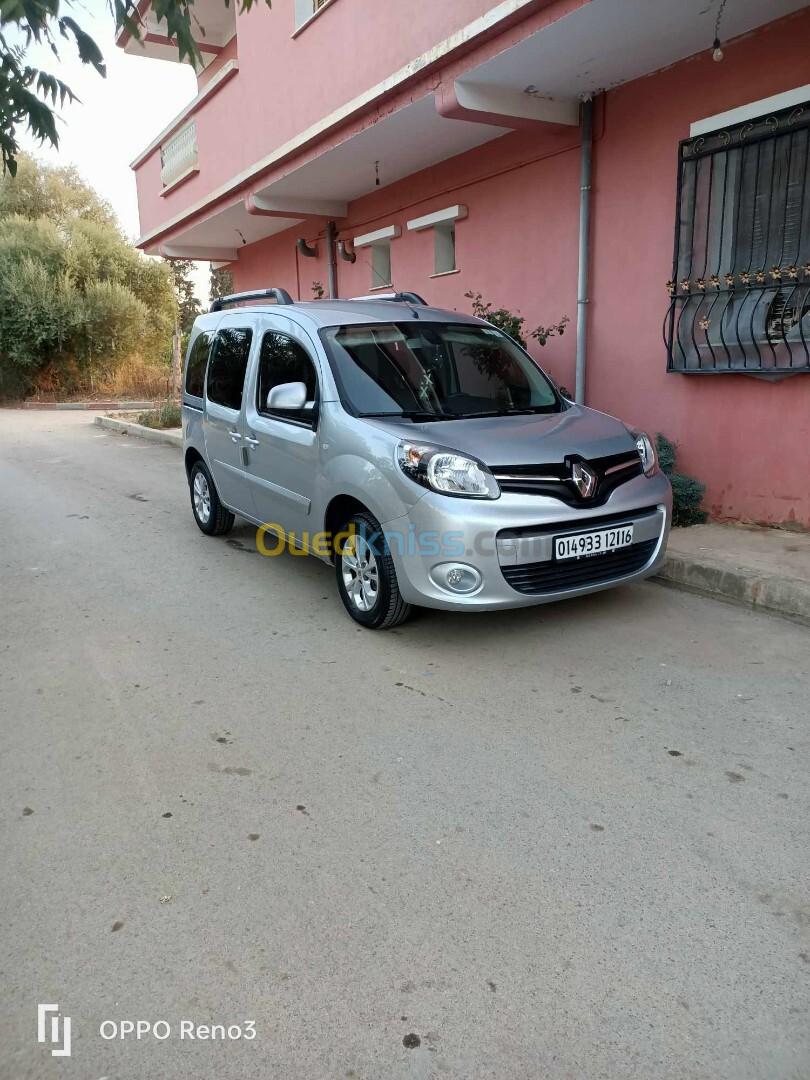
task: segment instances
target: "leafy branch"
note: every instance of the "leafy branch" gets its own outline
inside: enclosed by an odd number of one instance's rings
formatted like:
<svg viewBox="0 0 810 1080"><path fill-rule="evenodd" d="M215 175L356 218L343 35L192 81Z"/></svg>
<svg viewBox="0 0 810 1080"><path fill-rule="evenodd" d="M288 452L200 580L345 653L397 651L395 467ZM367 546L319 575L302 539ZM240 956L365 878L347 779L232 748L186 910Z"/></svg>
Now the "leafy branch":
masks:
<svg viewBox="0 0 810 1080"><path fill-rule="evenodd" d="M92 66L103 78L107 74L101 50L93 39L65 9L70 4L61 0L0 0L0 148L3 170L15 175L19 151L18 132L26 127L38 141L59 148L55 109L78 99L70 87L56 76L27 63L28 50L33 46L47 46L57 62L61 60L60 48L67 42L75 49L81 62ZM177 47L179 60L202 66L202 57L197 41L205 32L194 12L194 0L152 0L150 11L166 29L166 35ZM117 30L125 30L140 42L145 32L145 24L132 0L106 0ZM247 12L262 0L234 0L238 14ZM228 8L232 0L220 0ZM263 0L270 8L272 0Z"/></svg>
<svg viewBox="0 0 810 1080"><path fill-rule="evenodd" d="M527 345L525 326L525 317L503 307L495 308L491 302L484 302L482 294L469 291L464 296L471 300L472 314L486 321L506 333L525 349ZM563 315L558 321L547 326L540 325L528 332L530 337L537 341L539 345L544 346L550 338L563 335L565 328L570 321L568 315Z"/></svg>

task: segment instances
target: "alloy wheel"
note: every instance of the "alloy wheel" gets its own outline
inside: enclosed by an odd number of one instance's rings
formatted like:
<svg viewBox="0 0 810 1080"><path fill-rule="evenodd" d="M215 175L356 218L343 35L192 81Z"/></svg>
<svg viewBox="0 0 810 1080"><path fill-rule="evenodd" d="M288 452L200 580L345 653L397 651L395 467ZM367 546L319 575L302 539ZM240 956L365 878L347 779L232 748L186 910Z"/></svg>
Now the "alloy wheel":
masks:
<svg viewBox="0 0 810 1080"><path fill-rule="evenodd" d="M201 471L198 471L194 477L193 486L193 500L195 511L201 523L207 524L211 515L211 495L207 479Z"/></svg>
<svg viewBox="0 0 810 1080"><path fill-rule="evenodd" d="M354 605L359 611L370 612L376 604L379 596L379 568L372 548L362 536L355 534L345 545L342 555L342 577L346 592Z"/></svg>

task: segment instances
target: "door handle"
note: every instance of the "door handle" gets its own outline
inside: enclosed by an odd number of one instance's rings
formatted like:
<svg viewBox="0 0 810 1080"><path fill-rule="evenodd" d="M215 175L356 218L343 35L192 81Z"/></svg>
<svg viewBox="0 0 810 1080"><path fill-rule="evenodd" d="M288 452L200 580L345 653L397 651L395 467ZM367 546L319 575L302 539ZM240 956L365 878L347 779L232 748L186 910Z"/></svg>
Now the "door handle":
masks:
<svg viewBox="0 0 810 1080"><path fill-rule="evenodd" d="M257 447L259 444L259 440L248 435L245 435L243 440L253 448Z"/></svg>
<svg viewBox="0 0 810 1080"><path fill-rule="evenodd" d="M229 430L228 434L233 442L236 443L242 439L242 435L238 432L234 430Z"/></svg>

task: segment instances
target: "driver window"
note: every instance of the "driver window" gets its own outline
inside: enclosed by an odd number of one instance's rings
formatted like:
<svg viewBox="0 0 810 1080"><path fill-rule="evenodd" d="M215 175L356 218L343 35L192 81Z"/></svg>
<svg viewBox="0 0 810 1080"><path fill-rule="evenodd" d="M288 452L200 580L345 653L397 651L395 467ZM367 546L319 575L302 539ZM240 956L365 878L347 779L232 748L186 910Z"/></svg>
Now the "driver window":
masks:
<svg viewBox="0 0 810 1080"><path fill-rule="evenodd" d="M257 382L257 411L262 415L308 422L312 422L317 398L317 379L313 362L304 348L291 338L275 331L267 331L262 339ZM269 391L280 384L302 382L306 385L307 397L305 408L299 410L279 409L268 410L267 405Z"/></svg>

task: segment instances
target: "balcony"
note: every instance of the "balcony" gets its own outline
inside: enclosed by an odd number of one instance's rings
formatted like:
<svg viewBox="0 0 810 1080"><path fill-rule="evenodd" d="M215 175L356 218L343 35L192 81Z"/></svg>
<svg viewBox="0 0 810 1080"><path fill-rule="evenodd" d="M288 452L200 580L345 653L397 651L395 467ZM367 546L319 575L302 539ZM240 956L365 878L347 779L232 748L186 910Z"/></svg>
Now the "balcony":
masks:
<svg viewBox="0 0 810 1080"><path fill-rule="evenodd" d="M203 70L215 59L236 33L236 4L232 3L226 6L223 0L198 0L193 6L194 37L201 56ZM179 62L177 47L168 35L165 20L159 20L153 12L151 0L142 0L137 6L137 13L141 27L141 39L136 39L125 30L120 30L115 43L129 54Z"/></svg>
<svg viewBox="0 0 810 1080"><path fill-rule="evenodd" d="M195 121L191 120L169 137L160 147L161 181L164 194L192 174L198 172L198 153Z"/></svg>

